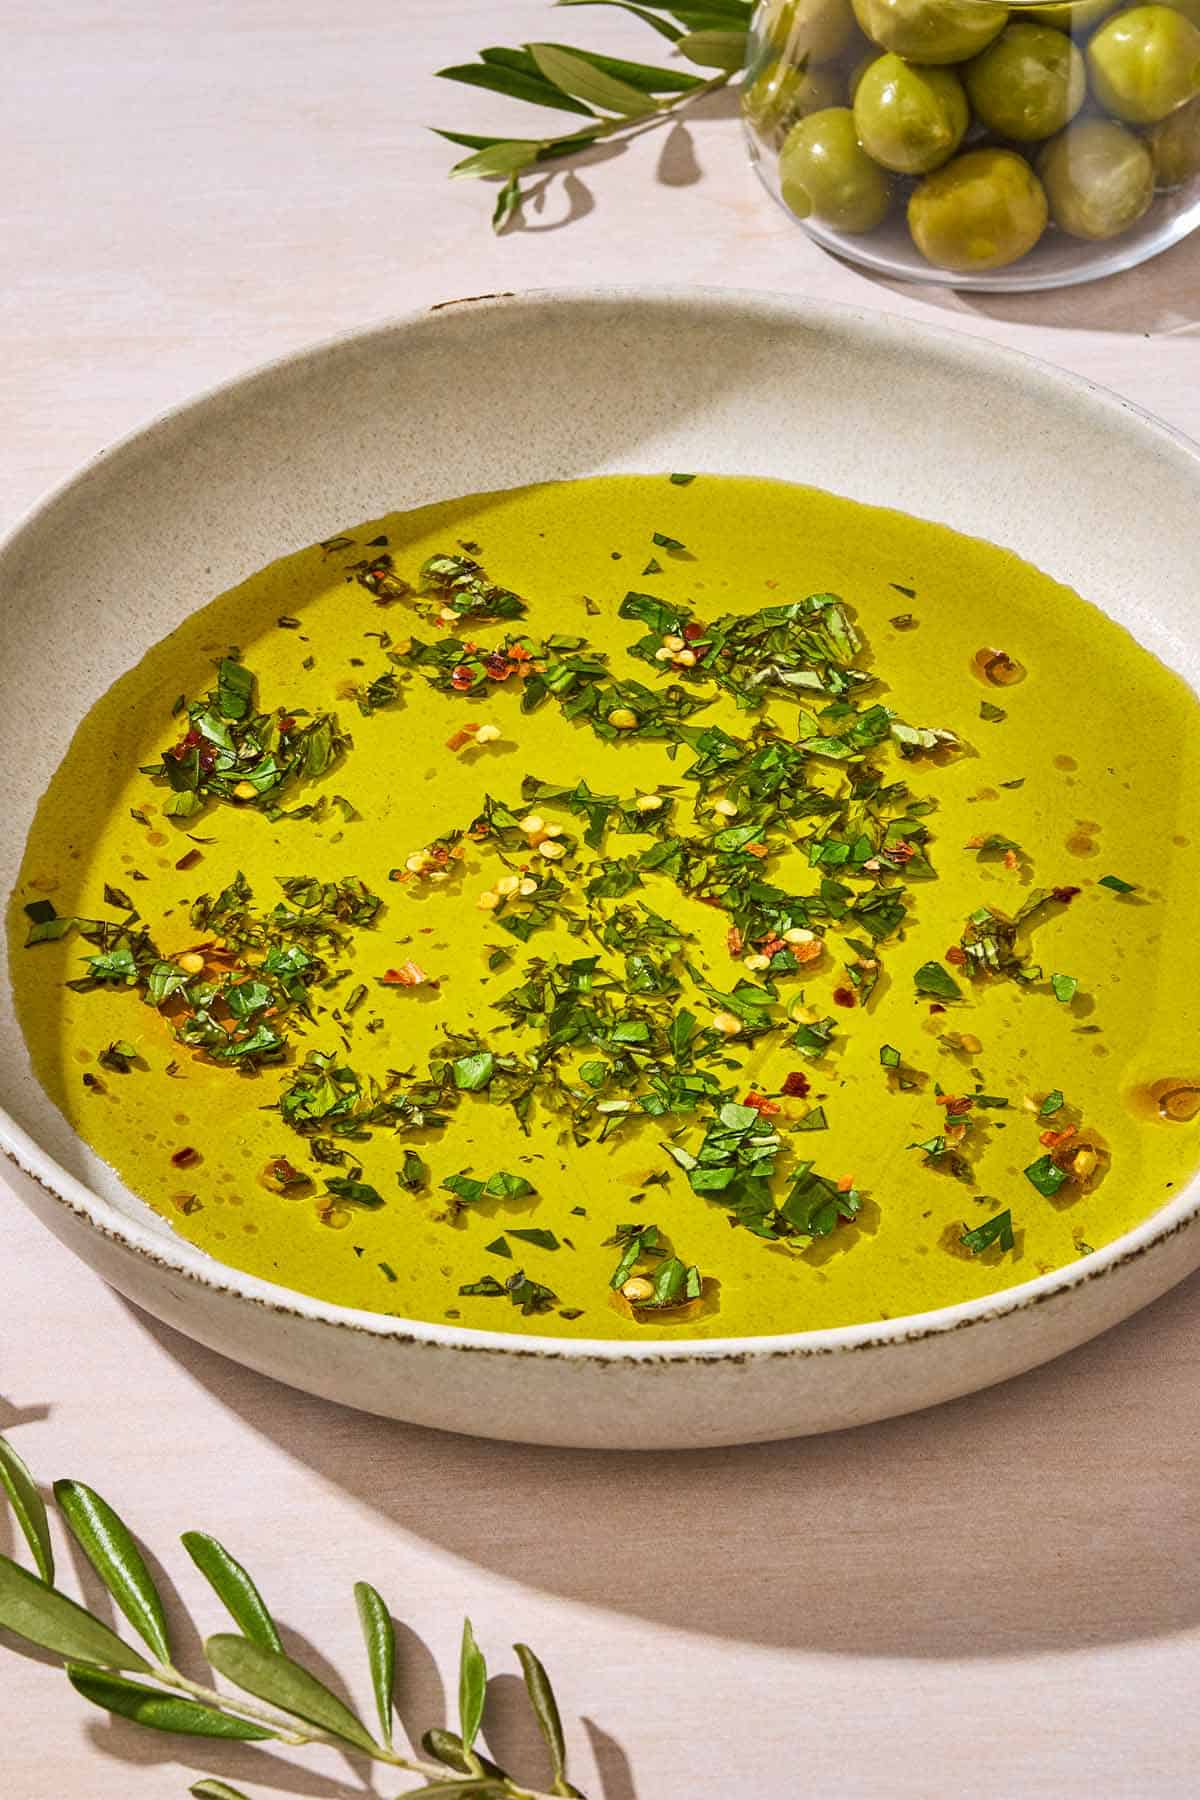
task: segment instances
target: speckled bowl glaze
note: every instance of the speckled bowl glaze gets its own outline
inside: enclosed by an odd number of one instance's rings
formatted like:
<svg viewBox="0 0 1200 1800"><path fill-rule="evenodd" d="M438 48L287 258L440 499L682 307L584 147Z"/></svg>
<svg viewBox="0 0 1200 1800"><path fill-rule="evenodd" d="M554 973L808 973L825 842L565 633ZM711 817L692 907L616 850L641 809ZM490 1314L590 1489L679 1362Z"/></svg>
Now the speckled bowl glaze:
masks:
<svg viewBox="0 0 1200 1800"><path fill-rule="evenodd" d="M9 890L33 811L68 734L114 679L194 608L270 561L370 516L475 490L605 472L680 468L789 478L925 516L1010 547L1090 597L1196 686L1200 656L1194 577L1200 502L1200 450L1108 393L981 342L892 319L759 294L657 290L492 296L448 304L288 358L168 415L101 457L39 507L0 548L0 786L6 824L0 869ZM330 1306L222 1266L172 1233L81 1142L36 1086L4 985L0 1133L9 1182L59 1238L116 1288L158 1318L242 1363L317 1394L387 1416L484 1436L592 1447L690 1447L775 1438L848 1426L940 1402L1021 1372L1115 1324L1200 1265L1199 1182L1107 1249L990 1299L862 1327L736 1340L573 1343L411 1322Z"/></svg>

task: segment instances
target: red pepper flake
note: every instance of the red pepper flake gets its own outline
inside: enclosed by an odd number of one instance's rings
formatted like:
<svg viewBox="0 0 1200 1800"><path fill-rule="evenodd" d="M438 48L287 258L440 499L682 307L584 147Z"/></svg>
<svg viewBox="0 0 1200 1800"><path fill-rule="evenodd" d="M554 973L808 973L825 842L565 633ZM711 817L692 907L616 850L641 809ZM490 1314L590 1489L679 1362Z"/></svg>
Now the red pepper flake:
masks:
<svg viewBox="0 0 1200 1800"><path fill-rule="evenodd" d="M173 1153L170 1159L173 1166L180 1168L190 1167L200 1161L200 1152L193 1147L185 1146Z"/></svg>
<svg viewBox="0 0 1200 1800"><path fill-rule="evenodd" d="M1040 1134L1039 1141L1043 1147L1054 1151L1071 1140L1076 1135L1077 1127L1072 1124L1057 1130L1051 1129Z"/></svg>
<svg viewBox="0 0 1200 1800"><path fill-rule="evenodd" d="M785 1096L804 1098L811 1092L811 1084L807 1075L801 1071L797 1070L787 1074L783 1081L781 1091Z"/></svg>
<svg viewBox="0 0 1200 1800"><path fill-rule="evenodd" d="M686 641L693 642L700 638L704 635L706 628L702 622L696 621L690 621L683 627L683 635Z"/></svg>
<svg viewBox="0 0 1200 1800"><path fill-rule="evenodd" d="M1064 886L1052 889L1051 896L1053 900L1062 904L1069 904L1082 890L1077 886Z"/></svg>
<svg viewBox="0 0 1200 1800"><path fill-rule="evenodd" d="M915 847L906 841L901 841L883 850L882 854L891 862L902 865L907 864L915 854Z"/></svg>
<svg viewBox="0 0 1200 1800"><path fill-rule="evenodd" d="M428 983L430 978L418 964L410 959L399 969L388 969L382 979L385 985L416 986Z"/></svg>
<svg viewBox="0 0 1200 1800"><path fill-rule="evenodd" d="M184 854L175 864L176 870L185 871L195 866L201 859L202 852L198 849L194 848Z"/></svg>
<svg viewBox="0 0 1200 1800"><path fill-rule="evenodd" d="M837 1181L837 1188L839 1193L848 1193L854 1190L854 1178L850 1175L844 1175Z"/></svg>
<svg viewBox="0 0 1200 1800"><path fill-rule="evenodd" d="M764 842L753 841L742 846L745 852L759 859L766 858L769 854L769 848Z"/></svg>
<svg viewBox="0 0 1200 1800"><path fill-rule="evenodd" d="M270 1166L270 1172L273 1178L283 1183L293 1183L301 1179L309 1179L301 1176L299 1171L284 1157L280 1157L273 1160Z"/></svg>
<svg viewBox="0 0 1200 1800"><path fill-rule="evenodd" d="M411 872L404 868L394 868L389 871L388 877L389 881L401 883L406 882L410 877Z"/></svg>
<svg viewBox="0 0 1200 1800"><path fill-rule="evenodd" d="M475 677L473 672L466 664L459 664L453 670L450 677L451 687L460 692L469 690L474 684Z"/></svg>
<svg viewBox="0 0 1200 1800"><path fill-rule="evenodd" d="M964 966L968 960L965 950L957 945L952 945L945 951L945 960L953 966Z"/></svg>
<svg viewBox="0 0 1200 1800"><path fill-rule="evenodd" d="M296 724L296 719L291 716L284 716L279 721L278 729L281 734L286 734L295 730Z"/></svg>
<svg viewBox="0 0 1200 1800"><path fill-rule="evenodd" d="M455 731L446 741L446 748L453 752L457 752L473 742L479 729L479 724L468 724Z"/></svg>
<svg viewBox="0 0 1200 1800"><path fill-rule="evenodd" d="M939 1002L932 1002L929 1007L930 1014L941 1014L946 1012L946 1006Z"/></svg>
<svg viewBox="0 0 1200 1800"><path fill-rule="evenodd" d="M731 957L737 957L742 954L744 947L744 941L741 931L735 926L731 926L727 932L726 941L728 951Z"/></svg>
<svg viewBox="0 0 1200 1800"><path fill-rule="evenodd" d="M765 1117L777 1114L780 1110L778 1103L751 1089L746 1095L742 1103L746 1107L758 1111L761 1116Z"/></svg>
<svg viewBox="0 0 1200 1800"><path fill-rule="evenodd" d="M484 663L484 669L489 678L494 681L504 681L511 671L511 664L507 655L501 651L493 651L486 659Z"/></svg>
<svg viewBox="0 0 1200 1800"><path fill-rule="evenodd" d="M943 1094L934 1096L936 1103L945 1107L948 1117L957 1117L965 1114L970 1111L974 1103L973 1097L969 1096L958 1097L950 1095Z"/></svg>
<svg viewBox="0 0 1200 1800"><path fill-rule="evenodd" d="M838 987L833 992L833 999L835 1003L843 1007L850 1008L854 1007L856 1003L856 997L853 989L849 987Z"/></svg>

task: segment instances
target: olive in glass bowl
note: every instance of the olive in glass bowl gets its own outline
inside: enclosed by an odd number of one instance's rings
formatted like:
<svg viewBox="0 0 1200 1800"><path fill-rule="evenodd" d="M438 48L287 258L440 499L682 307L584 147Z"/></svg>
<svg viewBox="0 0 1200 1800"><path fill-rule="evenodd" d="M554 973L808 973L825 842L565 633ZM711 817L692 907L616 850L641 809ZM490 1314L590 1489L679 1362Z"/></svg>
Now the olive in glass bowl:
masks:
<svg viewBox="0 0 1200 1800"><path fill-rule="evenodd" d="M1031 1L1011 10L989 0L760 0L752 26L742 106L751 156L765 185L805 230L826 248L890 277L996 291L1047 288L1091 279L1135 265L1200 227L1200 0L1118 5L1118 0Z"/></svg>

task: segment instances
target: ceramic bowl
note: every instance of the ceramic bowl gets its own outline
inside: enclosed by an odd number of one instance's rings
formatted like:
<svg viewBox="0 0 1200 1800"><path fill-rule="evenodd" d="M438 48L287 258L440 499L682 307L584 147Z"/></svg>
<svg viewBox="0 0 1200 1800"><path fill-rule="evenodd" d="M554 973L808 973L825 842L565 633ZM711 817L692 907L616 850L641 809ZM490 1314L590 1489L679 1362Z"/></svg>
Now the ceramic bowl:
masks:
<svg viewBox="0 0 1200 1800"><path fill-rule="evenodd" d="M1010 352L899 320L759 294L656 290L491 296L448 304L287 358L171 413L103 455L33 512L0 551L0 789L5 819L0 876L9 890L36 802L73 728L114 679L192 610L262 566L366 517L480 489L598 473L673 468L784 477L931 518L1009 547L1092 599L1195 685L1200 655L1194 580L1200 450L1114 396ZM1115 1324L1200 1265L1199 1183L1106 1249L994 1297L884 1323L741 1340L573 1342L412 1322L332 1306L224 1267L175 1235L79 1140L34 1082L5 985L0 1025L1 1137L11 1184L58 1237L139 1307L236 1360L311 1392L384 1415L479 1435L598 1448L708 1446L827 1430L926 1406L1017 1374Z"/></svg>

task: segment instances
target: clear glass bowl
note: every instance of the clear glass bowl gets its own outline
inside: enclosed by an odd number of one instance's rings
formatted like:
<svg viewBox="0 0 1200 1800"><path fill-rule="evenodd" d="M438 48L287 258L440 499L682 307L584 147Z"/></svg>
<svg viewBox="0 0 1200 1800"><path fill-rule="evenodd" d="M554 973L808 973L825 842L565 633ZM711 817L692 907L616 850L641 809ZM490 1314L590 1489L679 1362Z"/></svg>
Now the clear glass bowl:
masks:
<svg viewBox="0 0 1200 1800"><path fill-rule="evenodd" d="M1200 228L1200 0L1125 6L1106 0L1064 5L1042 0L1009 10L988 0L759 0L752 27L741 103L751 158L768 191L825 249L889 277L983 291L1031 291L1088 281L1133 267Z"/></svg>

